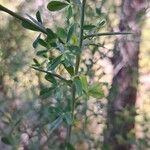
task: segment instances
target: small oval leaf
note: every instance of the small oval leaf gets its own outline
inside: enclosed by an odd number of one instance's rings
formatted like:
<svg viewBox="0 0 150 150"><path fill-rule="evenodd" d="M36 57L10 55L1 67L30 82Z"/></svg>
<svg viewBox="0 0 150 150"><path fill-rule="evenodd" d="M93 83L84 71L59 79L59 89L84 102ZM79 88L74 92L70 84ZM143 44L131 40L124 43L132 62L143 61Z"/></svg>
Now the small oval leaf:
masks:
<svg viewBox="0 0 150 150"><path fill-rule="evenodd" d="M70 19L73 15L72 7L70 5L67 12L67 19Z"/></svg>
<svg viewBox="0 0 150 150"><path fill-rule="evenodd" d="M47 50L41 50L37 51L36 55L38 56L42 56L46 54L47 52Z"/></svg>
<svg viewBox="0 0 150 150"><path fill-rule="evenodd" d="M70 4L64 3L66 2L55 1L51 1L47 6L48 10L53 11L57 11L62 9L69 5Z"/></svg>
<svg viewBox="0 0 150 150"><path fill-rule="evenodd" d="M65 39L67 37L67 33L65 29L60 27L59 26L56 30L56 32L57 36L63 39Z"/></svg>
<svg viewBox="0 0 150 150"><path fill-rule="evenodd" d="M46 80L54 84L55 86L57 83L57 82L55 78L53 78L55 77L50 74L46 74L45 77Z"/></svg>
<svg viewBox="0 0 150 150"><path fill-rule="evenodd" d="M8 136L2 137L1 140L4 144L8 145L12 145L14 142L14 140L12 136L10 135Z"/></svg>
<svg viewBox="0 0 150 150"><path fill-rule="evenodd" d="M40 39L41 35L40 33L39 35L35 40L32 45L34 47L32 48L37 48L38 44L38 40Z"/></svg>
<svg viewBox="0 0 150 150"><path fill-rule="evenodd" d="M76 92L77 95L79 96L83 95L82 94L83 89L81 81L79 77L75 77L73 82L75 86Z"/></svg>
<svg viewBox="0 0 150 150"><path fill-rule="evenodd" d="M63 63L64 67L71 76L75 75L74 74L74 68L72 66L68 66L64 64L66 63Z"/></svg>
<svg viewBox="0 0 150 150"><path fill-rule="evenodd" d="M42 39L38 39L38 43L42 46L47 48L47 43Z"/></svg>
<svg viewBox="0 0 150 150"><path fill-rule="evenodd" d="M27 29L35 31L40 31L38 27L28 19L25 20L27 21L22 21L22 26Z"/></svg>
<svg viewBox="0 0 150 150"><path fill-rule="evenodd" d="M88 25L84 25L83 28L85 30L91 30L95 28L97 26L90 24Z"/></svg>
<svg viewBox="0 0 150 150"><path fill-rule="evenodd" d="M46 29L49 42L50 41L57 38L57 36L51 29L47 28Z"/></svg>
<svg viewBox="0 0 150 150"><path fill-rule="evenodd" d="M68 31L67 37L67 41L68 43L73 35L73 33L75 29L75 24L71 25L71 26Z"/></svg>
<svg viewBox="0 0 150 150"><path fill-rule="evenodd" d="M48 72L50 70L54 70L60 63L61 65L62 59L62 55L59 56L55 58L51 61L50 61L48 65L48 70L47 68Z"/></svg>
<svg viewBox="0 0 150 150"><path fill-rule="evenodd" d="M105 96L104 93L103 88L102 90L102 85L99 83L97 82L95 83L89 87L88 94L90 96L91 96L95 98L103 98Z"/></svg>
<svg viewBox="0 0 150 150"><path fill-rule="evenodd" d="M36 17L39 23L40 22L42 25L42 20L41 15L39 11L37 11L36 16Z"/></svg>
<svg viewBox="0 0 150 150"><path fill-rule="evenodd" d="M69 51L70 51L75 55L79 55L81 52L80 48L77 46L71 45L69 46L68 47Z"/></svg>
<svg viewBox="0 0 150 150"><path fill-rule="evenodd" d="M88 84L87 77L84 75L80 75L80 80L82 84L83 89L85 93L88 93Z"/></svg>
<svg viewBox="0 0 150 150"><path fill-rule="evenodd" d="M51 96L52 94L52 92L53 88L45 88L41 90L40 93L41 98L45 99Z"/></svg>
<svg viewBox="0 0 150 150"><path fill-rule="evenodd" d="M71 112L66 112L64 115L64 119L65 121L68 125L72 125L73 121Z"/></svg>

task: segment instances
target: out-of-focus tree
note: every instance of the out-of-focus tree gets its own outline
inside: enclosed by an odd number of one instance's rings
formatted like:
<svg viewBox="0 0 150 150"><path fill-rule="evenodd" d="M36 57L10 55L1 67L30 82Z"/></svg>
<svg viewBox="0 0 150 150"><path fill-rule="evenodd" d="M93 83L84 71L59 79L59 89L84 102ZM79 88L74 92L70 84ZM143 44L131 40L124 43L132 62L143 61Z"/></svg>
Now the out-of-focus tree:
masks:
<svg viewBox="0 0 150 150"><path fill-rule="evenodd" d="M135 136L134 135L135 117L136 113L135 108L138 83L138 76L139 72L138 71L139 51L141 36L141 28L143 20L146 10L147 4L147 0L140 0L142 1L136 0L131 1L129 0L123 0L121 6L120 18L119 29L121 31L129 30L133 32L133 35L125 39L127 37L118 37L114 45L112 63L114 68L113 73L113 79L111 88L108 97L108 109L107 128L105 134L104 148L114 150L121 150L119 149L128 150L131 148L134 143Z"/></svg>

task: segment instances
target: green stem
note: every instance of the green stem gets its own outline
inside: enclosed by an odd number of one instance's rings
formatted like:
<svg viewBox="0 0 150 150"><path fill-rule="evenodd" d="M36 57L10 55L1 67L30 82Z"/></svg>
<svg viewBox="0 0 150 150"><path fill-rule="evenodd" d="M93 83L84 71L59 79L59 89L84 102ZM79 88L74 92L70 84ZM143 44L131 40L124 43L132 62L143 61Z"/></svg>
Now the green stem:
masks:
<svg viewBox="0 0 150 150"><path fill-rule="evenodd" d="M72 84L72 105L71 105L71 117L72 117L72 120L74 120L74 109L75 109L75 87L74 84ZM71 132L72 132L72 124L68 126L68 128L67 128L67 138L66 139L67 150L70 150L68 149L68 143L70 143L70 139L71 139ZM73 121L72 122L73 122Z"/></svg>
<svg viewBox="0 0 150 150"><path fill-rule="evenodd" d="M41 72L49 74L55 77L56 77L64 82L66 82L68 85L69 81L70 81L72 80L67 80L59 75L54 73L48 72L50 71L45 71L45 70L34 67L32 67L32 68Z"/></svg>
<svg viewBox="0 0 150 150"><path fill-rule="evenodd" d="M107 32L109 33L105 32L107 33L102 33L92 34L84 36L84 39L89 38L98 37L99 36L103 36L116 35L121 35L132 34L134 33L128 32Z"/></svg>
<svg viewBox="0 0 150 150"><path fill-rule="evenodd" d="M46 29L42 28L35 24L30 21L30 20L23 17L12 11L1 5L0 6L0 11L3 11L18 19L23 22L25 22L33 26L40 31L45 34L47 34L47 33Z"/></svg>
<svg viewBox="0 0 150 150"><path fill-rule="evenodd" d="M84 37L83 34L84 28L83 30L84 20L84 16L85 8L86 0L83 0L81 10L80 26L80 30L79 45L80 50L82 53L82 45ZM81 57L80 59L81 55L81 54L77 56L76 60L75 75L79 74L78 73L78 72L80 61Z"/></svg>
<svg viewBox="0 0 150 150"><path fill-rule="evenodd" d="M23 21L27 20L25 18L19 15L12 11L1 5L0 6L0 11L4 11L5 12L18 19Z"/></svg>
<svg viewBox="0 0 150 150"><path fill-rule="evenodd" d="M79 45L80 50L82 53L82 47L84 38L83 34L84 30L83 28L84 22L84 18L85 8L86 0L83 0L82 3L82 5L80 9L81 9L80 12L81 12L80 19L80 30ZM72 116L72 120L74 120L74 116L75 104L75 100L76 100L75 96L76 90L74 85L72 82L72 101L71 110ZM78 75L79 66L81 57L81 52L80 55L79 54L76 58L75 71L75 76ZM68 128L67 135L66 143L68 143L66 144L70 143L71 134L72 130L72 126L71 124Z"/></svg>

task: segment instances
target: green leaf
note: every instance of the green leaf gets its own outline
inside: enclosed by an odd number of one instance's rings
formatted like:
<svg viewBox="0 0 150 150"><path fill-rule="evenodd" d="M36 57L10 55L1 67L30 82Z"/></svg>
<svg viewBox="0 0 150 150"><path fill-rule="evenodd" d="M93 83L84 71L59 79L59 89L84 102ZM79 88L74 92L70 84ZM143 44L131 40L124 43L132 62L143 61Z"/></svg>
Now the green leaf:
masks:
<svg viewBox="0 0 150 150"><path fill-rule="evenodd" d="M78 36L74 34L73 35L71 39L72 46L73 45L78 45L79 40L78 42Z"/></svg>
<svg viewBox="0 0 150 150"><path fill-rule="evenodd" d="M42 39L38 39L38 43L44 47L48 48L47 47L47 43Z"/></svg>
<svg viewBox="0 0 150 150"><path fill-rule="evenodd" d="M53 11L57 11L62 9L69 5L68 3L57 1L51 1L47 6L48 10Z"/></svg>
<svg viewBox="0 0 150 150"><path fill-rule="evenodd" d="M50 74L46 74L45 77L46 80L54 84L55 86L57 83L57 82L55 78L51 75Z"/></svg>
<svg viewBox="0 0 150 150"><path fill-rule="evenodd" d="M35 31L40 31L38 27L36 27L38 26L33 23L28 19L25 20L27 21L22 21L22 26L27 29Z"/></svg>
<svg viewBox="0 0 150 150"><path fill-rule="evenodd" d="M52 41L50 41L49 43L48 41L48 46L55 48L57 48L57 43Z"/></svg>
<svg viewBox="0 0 150 150"><path fill-rule="evenodd" d="M69 19L73 16L72 7L70 5L67 12L67 19Z"/></svg>
<svg viewBox="0 0 150 150"><path fill-rule="evenodd" d="M106 23L106 20L105 19L101 21L98 25L99 27L103 27Z"/></svg>
<svg viewBox="0 0 150 150"><path fill-rule="evenodd" d="M71 66L67 66L63 63L64 66L68 73L72 76L74 75L74 68Z"/></svg>
<svg viewBox="0 0 150 150"><path fill-rule="evenodd" d="M98 17L102 19L101 24L104 24L102 26L106 23L107 14L106 16L106 14L102 12L101 8L96 8L96 13L98 16ZM105 23L104 22L105 20Z"/></svg>
<svg viewBox="0 0 150 150"><path fill-rule="evenodd" d="M64 57L63 61L63 65L64 63L66 67L69 67L74 66L74 60L75 56L71 53L72 52L66 51L67 52L63 54L63 59Z"/></svg>
<svg viewBox="0 0 150 150"><path fill-rule="evenodd" d="M84 25L83 28L85 30L91 30L97 26L90 24L88 25Z"/></svg>
<svg viewBox="0 0 150 150"><path fill-rule="evenodd" d="M59 114L60 116L63 112L62 108L58 107L50 106L48 109L50 113L52 113L58 116Z"/></svg>
<svg viewBox="0 0 150 150"><path fill-rule="evenodd" d="M47 28L46 30L47 32L48 40L50 41L57 38L57 36L51 29Z"/></svg>
<svg viewBox="0 0 150 150"><path fill-rule="evenodd" d="M104 92L102 88L102 85L101 84L97 82L98 83L95 83L89 87L88 94L90 96L95 97L93 98L98 98L99 99L104 97L104 95L105 97Z"/></svg>
<svg viewBox="0 0 150 150"><path fill-rule="evenodd" d="M64 92L63 94L63 90L61 86L57 86L57 88L55 90L55 97L57 100L58 101L62 100Z"/></svg>
<svg viewBox="0 0 150 150"><path fill-rule="evenodd" d="M38 47L38 43L39 44L42 46L47 48L47 44L44 40L40 38L41 35L41 33L33 43L33 47L36 48Z"/></svg>
<svg viewBox="0 0 150 150"><path fill-rule="evenodd" d="M45 56L45 55L47 52L47 50L39 50L41 51L37 51L36 55L39 56Z"/></svg>
<svg viewBox="0 0 150 150"><path fill-rule="evenodd" d="M41 35L40 33L39 35L33 43L33 45L32 43L33 48L37 48L38 44L38 40L40 39Z"/></svg>
<svg viewBox="0 0 150 150"><path fill-rule="evenodd" d="M86 94L87 92L88 94L88 86L87 77L84 75L80 75L80 80L82 84L82 87Z"/></svg>
<svg viewBox="0 0 150 150"><path fill-rule="evenodd" d="M64 118L66 122L68 125L72 125L73 122L71 112L67 112L64 114Z"/></svg>
<svg viewBox="0 0 150 150"><path fill-rule="evenodd" d="M96 8L96 12L98 16L99 15L100 17L101 13L101 9L100 8Z"/></svg>
<svg viewBox="0 0 150 150"><path fill-rule="evenodd" d="M46 70L50 71L48 70L53 70L62 62L62 58L63 58L61 54L60 56L59 56L56 58L55 58L51 61L50 62L48 65L48 69Z"/></svg>
<svg viewBox="0 0 150 150"><path fill-rule="evenodd" d="M36 66L40 66L40 64L37 59L34 58L33 60L35 64L33 65Z"/></svg>
<svg viewBox="0 0 150 150"><path fill-rule="evenodd" d="M40 21L41 25L42 23L41 15L39 11L37 11L36 16L36 17L39 23Z"/></svg>
<svg viewBox="0 0 150 150"><path fill-rule="evenodd" d="M57 45L57 47L55 47L63 53L65 49L64 50L64 45L62 43L58 42L56 43Z"/></svg>
<svg viewBox="0 0 150 150"><path fill-rule="evenodd" d="M81 52L79 47L77 46L71 45L69 46L68 47L69 51L70 51L75 55L79 55Z"/></svg>
<svg viewBox="0 0 150 150"><path fill-rule="evenodd" d="M68 150L75 150L75 148L72 144L68 143L67 142L67 146L66 146Z"/></svg>
<svg viewBox="0 0 150 150"><path fill-rule="evenodd" d="M52 92L53 88L45 88L40 91L40 96L44 99L45 99L51 96L52 94Z"/></svg>
<svg viewBox="0 0 150 150"><path fill-rule="evenodd" d="M1 140L4 144L9 145L13 145L14 141L13 137L10 135L8 136L2 137Z"/></svg>
<svg viewBox="0 0 150 150"><path fill-rule="evenodd" d="M67 1L69 4L70 2L70 0L64 0Z"/></svg>
<svg viewBox="0 0 150 150"><path fill-rule="evenodd" d="M60 27L59 26L56 30L56 32L57 36L63 39L65 39L67 37L67 33L65 29Z"/></svg>
<svg viewBox="0 0 150 150"><path fill-rule="evenodd" d="M75 77L73 81L74 85L75 85L76 93L79 97L80 95L81 97L83 89L82 88L82 84L79 77Z"/></svg>
<svg viewBox="0 0 150 150"><path fill-rule="evenodd" d="M41 28L44 28L40 22L39 22L31 16L27 14L27 15L29 18L33 23Z"/></svg>
<svg viewBox="0 0 150 150"><path fill-rule="evenodd" d="M68 31L67 38L67 42L69 42L72 36L75 29L75 24L71 25L71 26Z"/></svg>
<svg viewBox="0 0 150 150"><path fill-rule="evenodd" d="M99 16L101 19L105 19L105 21L107 17L106 13L101 12Z"/></svg>

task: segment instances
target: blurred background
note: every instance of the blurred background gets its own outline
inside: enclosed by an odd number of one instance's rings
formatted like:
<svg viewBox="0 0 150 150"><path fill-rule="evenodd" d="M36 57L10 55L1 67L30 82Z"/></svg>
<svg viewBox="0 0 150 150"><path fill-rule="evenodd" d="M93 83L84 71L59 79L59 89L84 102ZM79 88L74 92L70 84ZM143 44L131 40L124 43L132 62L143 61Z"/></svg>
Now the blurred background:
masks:
<svg viewBox="0 0 150 150"><path fill-rule="evenodd" d="M48 84L41 73L34 71L31 67L33 60L36 56L36 50L32 47L32 43L38 35L37 33L24 29L21 25L19 21L5 13L0 12L0 138L15 130L15 135L16 149L22 150L24 145L28 145L30 141L30 136L32 137L33 132L31 128L37 124L39 124L37 115L37 111L39 108L41 99L39 96L40 88L44 85ZM135 127L136 133L136 139L139 144L137 150L146 150L150 149L149 145L150 135L150 57L150 8L147 6L146 12L140 20L139 24L141 32L139 58L139 80L136 104L137 112ZM95 149L100 150L104 138L103 134L106 121L106 115L107 99L105 98L100 101L93 99L83 106L78 108L78 113L77 117L79 120L76 124L74 131L73 141L77 150ZM93 48L84 52L81 67L82 70L86 71L88 76L93 78L92 80L106 83L105 89L106 95L109 95L109 90L112 84L113 74L113 66L109 58L113 55L112 50L114 47L116 39L117 40L116 36L102 37L96 41L105 46L99 48L95 53L94 48ZM49 1L45 0L0 0L0 4L21 15L26 17L26 13L34 16L38 9L41 13L45 25L51 28L55 28L59 24L65 27L65 20L63 16L63 12L59 13L52 13L47 10L46 6ZM104 16L101 20L105 23L101 28L100 32L107 31L117 31L117 29L120 19L121 0L107 0L103 1L99 0L92 0L88 1L87 10L86 14L87 14L89 18L88 22L92 22L96 20L92 11L95 6L101 6ZM55 147L48 148L50 149L56 149L57 141L61 141L65 135L65 129L63 126L54 134L58 136L51 139L51 146L55 143ZM91 107L86 114L91 119L87 119L85 127L82 119L83 109L87 105ZM12 147L0 142L0 150L10 150ZM41 131L42 137L40 141L45 140L45 131ZM36 142L31 144L36 150ZM90 61L94 59L94 63Z"/></svg>

